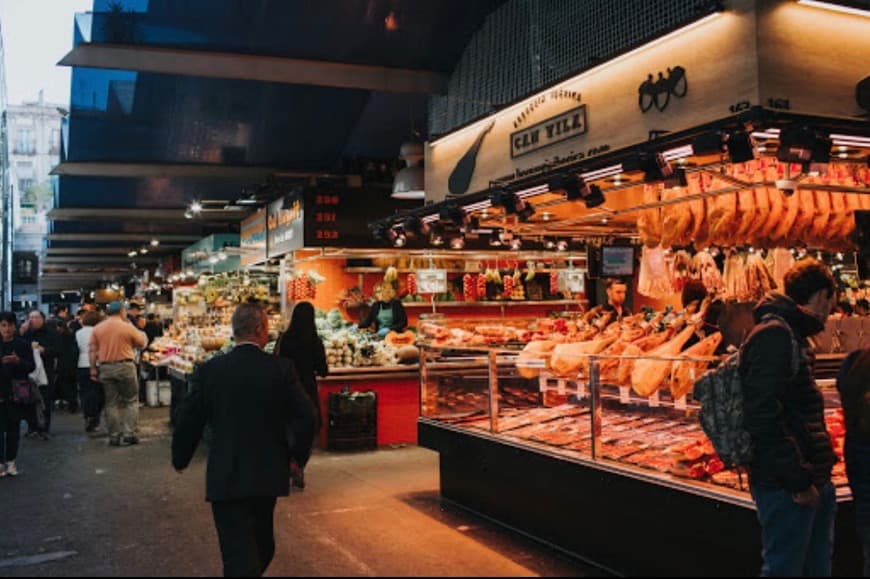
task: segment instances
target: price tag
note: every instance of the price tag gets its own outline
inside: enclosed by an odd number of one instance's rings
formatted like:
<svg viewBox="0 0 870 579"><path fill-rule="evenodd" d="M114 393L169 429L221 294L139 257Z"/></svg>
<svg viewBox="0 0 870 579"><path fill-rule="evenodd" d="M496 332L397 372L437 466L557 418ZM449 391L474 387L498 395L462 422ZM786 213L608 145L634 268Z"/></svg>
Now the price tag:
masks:
<svg viewBox="0 0 870 579"><path fill-rule="evenodd" d="M416 270L417 285L419 294L439 294L447 292L447 270L439 269Z"/></svg>
<svg viewBox="0 0 870 579"><path fill-rule="evenodd" d="M578 293L585 293L585 272L578 270L564 270L559 273L558 280L558 287L561 292Z"/></svg>
<svg viewBox="0 0 870 579"><path fill-rule="evenodd" d="M630 399L630 387L619 387L620 402L624 404L629 403Z"/></svg>
<svg viewBox="0 0 870 579"><path fill-rule="evenodd" d="M649 398L649 405L651 408L655 408L660 406L660 399L659 392L658 390L652 394Z"/></svg>
<svg viewBox="0 0 870 579"><path fill-rule="evenodd" d="M684 395L675 400L675 409L680 410L686 410L687 408L687 397L688 396Z"/></svg>

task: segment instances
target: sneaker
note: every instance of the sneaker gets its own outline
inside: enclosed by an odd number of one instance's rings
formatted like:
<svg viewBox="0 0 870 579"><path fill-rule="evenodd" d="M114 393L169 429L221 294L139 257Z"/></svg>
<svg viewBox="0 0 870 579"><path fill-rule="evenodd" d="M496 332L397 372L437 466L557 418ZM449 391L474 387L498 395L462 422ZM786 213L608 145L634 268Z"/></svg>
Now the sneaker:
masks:
<svg viewBox="0 0 870 579"><path fill-rule="evenodd" d="M5 464L5 475L13 477L17 476L19 473L17 470L14 460L9 462Z"/></svg>
<svg viewBox="0 0 870 579"><path fill-rule="evenodd" d="M121 446L121 438L119 437L110 437L109 444L111 446Z"/></svg>
<svg viewBox="0 0 870 579"><path fill-rule="evenodd" d="M2 463L0 463L0 478L2 478L6 476L6 465Z"/></svg>
<svg viewBox="0 0 870 579"><path fill-rule="evenodd" d="M123 438L123 442L126 444L130 445L134 445L139 444L140 441L138 437L134 436L128 436Z"/></svg>

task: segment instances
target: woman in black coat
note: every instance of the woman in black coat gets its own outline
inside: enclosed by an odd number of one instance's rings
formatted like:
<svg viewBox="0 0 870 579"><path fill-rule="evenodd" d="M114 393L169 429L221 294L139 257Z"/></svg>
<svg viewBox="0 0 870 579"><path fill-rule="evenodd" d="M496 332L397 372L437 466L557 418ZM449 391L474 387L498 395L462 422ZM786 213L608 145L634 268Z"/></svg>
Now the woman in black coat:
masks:
<svg viewBox="0 0 870 579"><path fill-rule="evenodd" d="M0 477L8 476L16 476L18 472L15 463L17 457L19 442L20 423L23 418L26 408L13 402L13 381L26 378L36 368L31 345L16 336L16 315L10 312L1 312L0 317Z"/></svg>
<svg viewBox="0 0 870 579"><path fill-rule="evenodd" d="M293 470L294 485L304 489L304 469L310 457L314 441L322 426L317 377L325 377L328 373L325 349L316 329L314 308L310 302L300 302L294 307L289 327L280 338L276 350L277 355L290 359L294 364L304 391L311 401L316 411L316 429L313 437L304 436L297 438L294 453L298 468Z"/></svg>

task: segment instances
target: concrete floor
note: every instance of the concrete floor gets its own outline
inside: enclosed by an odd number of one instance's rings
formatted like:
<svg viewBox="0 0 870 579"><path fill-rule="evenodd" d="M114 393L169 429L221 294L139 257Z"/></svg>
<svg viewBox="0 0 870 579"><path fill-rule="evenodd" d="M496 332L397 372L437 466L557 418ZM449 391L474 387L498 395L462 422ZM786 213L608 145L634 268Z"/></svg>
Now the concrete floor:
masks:
<svg viewBox="0 0 870 579"><path fill-rule="evenodd" d="M52 442L23 440L18 463L22 476L0 480L0 576L212 576L221 574L220 556L209 507L204 501L204 452L181 477L171 469L166 409L143 409L142 445L110 449L105 438L90 438L83 433L80 418L65 413L57 415ZM278 502L276 513L277 554L267 574L274 576L423 576L601 576L601 572L460 510L442 506L438 496L438 455L417 446L353 454L316 453L306 472L308 488Z"/></svg>

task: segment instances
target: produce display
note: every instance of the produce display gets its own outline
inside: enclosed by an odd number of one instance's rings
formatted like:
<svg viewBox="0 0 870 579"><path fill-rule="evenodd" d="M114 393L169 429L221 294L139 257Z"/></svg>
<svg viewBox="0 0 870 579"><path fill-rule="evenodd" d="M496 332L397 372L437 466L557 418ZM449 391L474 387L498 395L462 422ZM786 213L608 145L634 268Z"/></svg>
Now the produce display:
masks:
<svg viewBox="0 0 870 579"><path fill-rule="evenodd" d="M327 312L317 309L315 321L318 333L324 344L328 364L330 368L347 367L372 367L393 366L403 363L417 363L419 359L419 351L414 344L416 335L409 331L401 333L392 332L386 336L384 340L379 340L376 334L360 329L345 320L337 307Z"/></svg>

